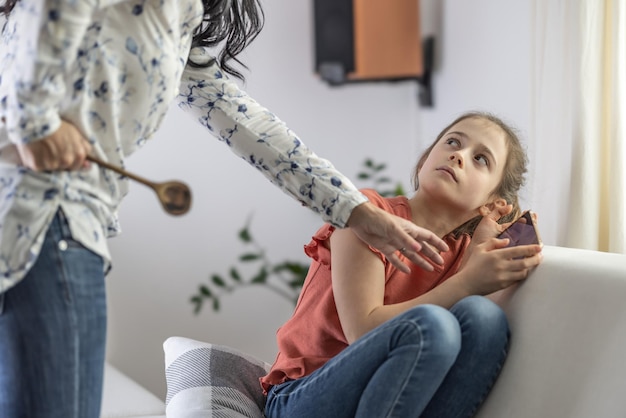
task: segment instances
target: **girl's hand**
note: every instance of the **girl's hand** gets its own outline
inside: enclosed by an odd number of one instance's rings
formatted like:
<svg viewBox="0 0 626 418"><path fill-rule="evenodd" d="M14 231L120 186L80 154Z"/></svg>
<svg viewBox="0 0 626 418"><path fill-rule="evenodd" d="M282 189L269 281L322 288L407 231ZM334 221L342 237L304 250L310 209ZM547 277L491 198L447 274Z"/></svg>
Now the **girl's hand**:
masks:
<svg viewBox="0 0 626 418"><path fill-rule="evenodd" d="M91 145L83 136L73 124L62 120L59 129L49 136L39 140L25 144L16 145L23 164L26 167L36 171L73 170L89 167L89 163L86 159L87 155L91 152Z"/></svg>
<svg viewBox="0 0 626 418"><path fill-rule="evenodd" d="M485 295L505 288L527 277L530 270L540 264L542 258L540 245L528 245L505 248L508 243L508 239L491 238L486 242L476 245L470 257L466 258L464 266L460 268L456 279L467 294L476 295Z"/></svg>
<svg viewBox="0 0 626 418"><path fill-rule="evenodd" d="M476 228L472 236L471 244L479 244L487 241L503 232L512 222L499 225L498 220L504 216L508 215L513 209L513 205L508 204L500 206L496 206L493 210L483 217L483 218Z"/></svg>
<svg viewBox="0 0 626 418"><path fill-rule="evenodd" d="M490 240L498 235L513 222L500 225L497 221L502 217L507 215L513 210L513 206L503 201L504 203L496 206L496 207L483 217L472 235L472 238L464 254L463 259L460 265L459 270L463 268L467 261L472 256L475 247Z"/></svg>

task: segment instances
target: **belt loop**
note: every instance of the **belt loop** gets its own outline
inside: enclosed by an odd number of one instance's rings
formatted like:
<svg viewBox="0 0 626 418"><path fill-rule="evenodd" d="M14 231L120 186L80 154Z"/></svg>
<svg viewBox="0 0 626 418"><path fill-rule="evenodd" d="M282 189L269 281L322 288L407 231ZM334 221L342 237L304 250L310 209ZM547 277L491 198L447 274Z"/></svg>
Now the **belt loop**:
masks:
<svg viewBox="0 0 626 418"><path fill-rule="evenodd" d="M72 238L71 231L67 217L61 207L59 207L57 211L56 218L58 219L61 236L61 238L65 238L70 239Z"/></svg>
<svg viewBox="0 0 626 418"><path fill-rule="evenodd" d="M59 219L59 220L62 224L66 224L67 223L67 219L61 207L59 206L57 209L56 217L57 215Z"/></svg>

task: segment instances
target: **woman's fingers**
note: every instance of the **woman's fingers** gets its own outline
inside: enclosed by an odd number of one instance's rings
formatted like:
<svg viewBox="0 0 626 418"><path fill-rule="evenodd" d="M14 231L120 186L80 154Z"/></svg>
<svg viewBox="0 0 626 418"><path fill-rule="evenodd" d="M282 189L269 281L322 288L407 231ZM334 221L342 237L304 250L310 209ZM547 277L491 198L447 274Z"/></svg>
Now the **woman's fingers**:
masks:
<svg viewBox="0 0 626 418"><path fill-rule="evenodd" d="M17 146L23 165L33 170L38 171L75 170L85 167L88 167L89 163L86 159L92 148L90 143L85 139L75 126L68 122L62 121L59 129L47 137L26 144L22 144Z"/></svg>
<svg viewBox="0 0 626 418"><path fill-rule="evenodd" d="M404 272L409 272L410 268L398 255L398 251L403 250L404 255L415 264L421 268L431 271L432 267L425 257L437 264L442 264L443 260L437 251L447 251L448 247L446 243L430 231L420 227L407 220L384 211L371 203L367 202L356 207L353 211L348 222L349 226L360 239L369 245L381 251L394 266Z"/></svg>

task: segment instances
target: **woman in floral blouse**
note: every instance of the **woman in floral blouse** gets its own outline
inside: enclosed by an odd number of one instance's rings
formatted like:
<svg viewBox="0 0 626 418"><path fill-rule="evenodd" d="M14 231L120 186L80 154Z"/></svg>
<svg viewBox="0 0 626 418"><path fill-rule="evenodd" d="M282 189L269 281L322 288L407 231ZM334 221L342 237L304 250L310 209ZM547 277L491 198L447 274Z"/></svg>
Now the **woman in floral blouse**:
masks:
<svg viewBox="0 0 626 418"><path fill-rule="evenodd" d="M7 17L2 34L0 69L0 360L0 409L3 417L95 417L99 415L105 347L106 311L104 276L111 263L106 240L120 231L116 212L128 189L128 180L86 162L89 153L123 167L125 158L141 147L154 134L173 99L234 152L257 167L272 182L336 227L350 227L359 237L386 255L395 266L408 272L407 260L401 261L396 252L399 248L417 266L429 270L442 261L438 253L448 248L435 234L378 209L327 161L313 154L282 121L247 95L225 73L241 76L229 63L261 30L263 13L256 0L6 0L0 9ZM216 59L206 48L223 45Z"/></svg>

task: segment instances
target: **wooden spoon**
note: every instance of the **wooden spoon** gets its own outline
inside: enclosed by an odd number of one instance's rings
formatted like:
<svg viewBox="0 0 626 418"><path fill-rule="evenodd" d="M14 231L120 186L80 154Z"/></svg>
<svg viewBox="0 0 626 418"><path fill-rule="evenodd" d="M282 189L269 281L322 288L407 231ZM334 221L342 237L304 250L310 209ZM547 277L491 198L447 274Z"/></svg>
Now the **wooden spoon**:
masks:
<svg viewBox="0 0 626 418"><path fill-rule="evenodd" d="M154 190L164 210L169 214L177 216L187 213L191 205L191 192L189 187L184 183L177 181L169 181L161 183L156 183L129 172L119 167L89 155L87 159L97 164L102 167L106 168L130 178L147 186Z"/></svg>

